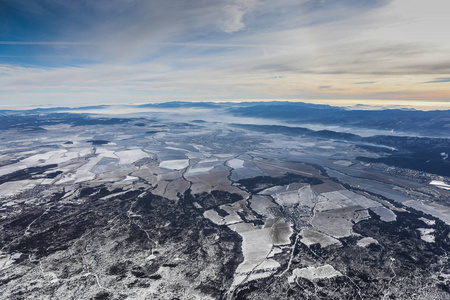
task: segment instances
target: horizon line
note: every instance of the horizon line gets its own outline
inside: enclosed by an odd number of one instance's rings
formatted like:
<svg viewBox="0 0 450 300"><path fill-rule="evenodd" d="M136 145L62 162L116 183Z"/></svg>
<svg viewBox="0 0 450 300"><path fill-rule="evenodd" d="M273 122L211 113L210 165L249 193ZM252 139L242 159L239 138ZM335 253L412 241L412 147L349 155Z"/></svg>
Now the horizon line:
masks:
<svg viewBox="0 0 450 300"><path fill-rule="evenodd" d="M0 105L0 110L7 110L22 111L38 109L67 108L72 109L101 106L138 106L148 104L157 104L178 102L193 103L250 103L279 102L302 103L321 105L326 105L334 107L350 108L359 106L376 110L405 108L414 109L422 111L439 110L450 110L450 101L440 101L400 100L383 100L385 99L369 100L339 99L334 99L330 100L326 99L241 99L243 100L236 99L216 100L212 99L210 100L167 100L143 102L123 103L84 103L75 106L71 105L63 106L55 104L31 105Z"/></svg>

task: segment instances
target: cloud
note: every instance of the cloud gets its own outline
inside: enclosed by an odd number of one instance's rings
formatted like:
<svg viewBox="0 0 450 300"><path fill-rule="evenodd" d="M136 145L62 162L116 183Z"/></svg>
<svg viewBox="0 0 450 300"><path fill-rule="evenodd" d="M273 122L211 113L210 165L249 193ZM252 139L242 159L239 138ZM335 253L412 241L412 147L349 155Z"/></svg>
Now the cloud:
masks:
<svg viewBox="0 0 450 300"><path fill-rule="evenodd" d="M425 83L439 83L450 82L450 77L446 77L442 78L436 78L435 80L424 82Z"/></svg>
<svg viewBox="0 0 450 300"><path fill-rule="evenodd" d="M145 45L150 46L177 46L188 47L211 48L256 48L260 49L261 47L268 48L293 48L290 46L267 44L258 44L216 43L209 43L187 42L146 42ZM26 41L22 42L16 41L0 41L0 45L32 46L79 46L77 45L86 46L117 46L121 44L119 41L115 42L93 42L71 41Z"/></svg>
<svg viewBox="0 0 450 300"><path fill-rule="evenodd" d="M222 28L225 32L230 33L236 32L241 30L245 28L245 25L243 21L245 15L250 12L254 8L257 3L256 0L235 0L230 4L224 6L223 10L225 19L223 23Z"/></svg>
<svg viewBox="0 0 450 300"><path fill-rule="evenodd" d="M450 90L442 85L421 85L416 83L436 83L448 78L450 71L450 42L434 31L437 23L444 28L448 21L440 7L412 1L424 10L424 15L406 0L329 0L325 1L311 0L194 0L190 1L180 0L84 0L74 1L30 0L26 1L2 0L0 11L2 40L0 44L0 100L34 98L36 102L44 98L55 102L66 98L75 99L82 95L94 103L108 98L137 100L235 98L281 98L285 97L314 98L403 98L408 97L446 99L450 98ZM436 22L431 24L433 11L441 11Z"/></svg>
<svg viewBox="0 0 450 300"><path fill-rule="evenodd" d="M245 11L240 6L236 5L228 5L224 7L225 20L222 27L223 30L228 33L231 33L242 30L245 26L246 25L242 22L245 14Z"/></svg>

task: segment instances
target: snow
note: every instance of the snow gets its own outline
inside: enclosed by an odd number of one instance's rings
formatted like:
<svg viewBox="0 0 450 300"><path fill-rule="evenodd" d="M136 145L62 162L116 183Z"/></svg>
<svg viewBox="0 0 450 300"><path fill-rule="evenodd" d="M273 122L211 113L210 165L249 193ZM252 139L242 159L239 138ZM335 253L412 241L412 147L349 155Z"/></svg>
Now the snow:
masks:
<svg viewBox="0 0 450 300"><path fill-rule="evenodd" d="M347 190L337 191L322 193L318 198L318 202L316 208L317 211L325 211L329 210L342 208L356 206L360 206L364 208L379 207L382 205L375 201L369 199L363 196Z"/></svg>
<svg viewBox="0 0 450 300"><path fill-rule="evenodd" d="M77 172L76 176L77 178L74 183L79 183L93 180L94 178L95 180L95 174L94 174L90 172Z"/></svg>
<svg viewBox="0 0 450 300"><path fill-rule="evenodd" d="M274 272L275 271L267 270L262 272L259 269L257 273L243 274L238 275L234 277L233 286L236 286L241 284L245 282L244 281L248 282L259 279L264 278L271 276Z"/></svg>
<svg viewBox="0 0 450 300"><path fill-rule="evenodd" d="M332 162L337 165L347 167L353 164L351 161L343 160L339 160Z"/></svg>
<svg viewBox="0 0 450 300"><path fill-rule="evenodd" d="M362 220L369 218L368 211L354 206L352 207L325 211L316 213L314 218L311 223L315 229L319 231L335 238L341 238L353 235L354 233L352 229L354 224Z"/></svg>
<svg viewBox="0 0 450 300"><path fill-rule="evenodd" d="M190 168L186 174L187 175L193 175L207 173L213 169L215 167L220 164L222 163L215 158L212 159L206 159L201 161L194 166Z"/></svg>
<svg viewBox="0 0 450 300"><path fill-rule="evenodd" d="M419 201L415 200L409 200L411 201L406 201L402 203L407 206L431 215L434 217L438 218L445 222L446 224L450 225L450 210L448 207L440 205L435 203L425 204Z"/></svg>
<svg viewBox="0 0 450 300"><path fill-rule="evenodd" d="M186 172L186 175L193 175L207 173L214 168L214 166L204 167L200 167L196 166L188 170L188 172Z"/></svg>
<svg viewBox="0 0 450 300"><path fill-rule="evenodd" d="M272 213L270 213L270 208L273 207L278 207L272 200L269 196L261 195L253 195L251 199L249 200L251 208L256 212L259 214L267 217L272 216Z"/></svg>
<svg viewBox="0 0 450 300"><path fill-rule="evenodd" d="M261 270L269 270L278 269L280 266L280 264L276 261L272 259L266 259L259 265L254 270L254 271Z"/></svg>
<svg viewBox="0 0 450 300"><path fill-rule="evenodd" d="M55 180L56 179L52 179L48 178L50 179L43 179L41 183L39 184L44 185L51 185Z"/></svg>
<svg viewBox="0 0 450 300"><path fill-rule="evenodd" d="M238 202L235 203L231 205L224 205L220 206L221 209L227 212L227 214L229 215L225 216L224 220L226 225L230 225L236 223L242 222L243 221L239 215L237 213L238 211L242 211L242 206L241 208L242 203Z"/></svg>
<svg viewBox="0 0 450 300"><path fill-rule="evenodd" d="M156 259L156 256L153 254L149 255L146 259L147 260L152 260Z"/></svg>
<svg viewBox="0 0 450 300"><path fill-rule="evenodd" d="M282 252L278 247L274 249L274 245L282 245L291 243L289 238L292 233L291 225L283 220L281 223L279 219L268 219L264 227L254 226L249 223L239 223L227 226L231 229L237 232L242 238L242 252L245 260L236 268L236 275L233 282L233 287L258 276L267 277L280 267L279 263L271 258L274 254ZM263 275L255 275L257 274L265 274Z"/></svg>
<svg viewBox="0 0 450 300"><path fill-rule="evenodd" d="M296 191L287 192L288 186L276 186L265 190L259 193L262 194L268 194L272 195L274 199L279 205L284 206L294 206L298 204L304 206L313 207L316 196L309 185L302 187Z"/></svg>
<svg viewBox="0 0 450 300"><path fill-rule="evenodd" d="M244 161L240 159L231 159L226 162L227 166L228 166L234 169L244 168Z"/></svg>
<svg viewBox="0 0 450 300"><path fill-rule="evenodd" d="M376 207L370 209L379 216L380 216L380 219L385 222L391 222L396 220L396 216L394 212L389 209L385 207Z"/></svg>
<svg viewBox="0 0 450 300"><path fill-rule="evenodd" d="M70 152L66 153L61 153L53 155L46 161L46 164L58 164L74 159L78 158L78 153L76 152Z"/></svg>
<svg viewBox="0 0 450 300"><path fill-rule="evenodd" d="M182 148L172 147L165 147L165 149L178 151L182 151L189 152L188 150Z"/></svg>
<svg viewBox="0 0 450 300"><path fill-rule="evenodd" d="M210 163L212 162L216 162L219 160L216 158L211 158L203 160L198 164Z"/></svg>
<svg viewBox="0 0 450 300"><path fill-rule="evenodd" d="M225 220L213 209L211 209L206 211L205 211L203 215L206 218L210 220L214 223L218 225L223 225L225 224Z"/></svg>
<svg viewBox="0 0 450 300"><path fill-rule="evenodd" d="M37 185L31 180L21 180L17 181L12 181L4 183L0 185L0 198L13 196L21 192L34 188Z"/></svg>
<svg viewBox="0 0 450 300"><path fill-rule="evenodd" d="M363 238L357 242L357 245L360 247L366 247L370 245L371 244L378 244L378 241L375 239L371 237L365 237Z"/></svg>
<svg viewBox="0 0 450 300"><path fill-rule="evenodd" d="M273 245L277 245L278 246L283 245L287 245L291 244L290 237L293 233L292 224L286 221L282 218L270 218L265 221L264 228L270 228L271 230L271 236Z"/></svg>
<svg viewBox="0 0 450 300"><path fill-rule="evenodd" d="M319 232L311 228L303 228L300 233L302 237L300 241L307 246L310 246L314 244L319 244L323 248L332 245L341 245L340 241L334 238Z"/></svg>
<svg viewBox="0 0 450 300"><path fill-rule="evenodd" d="M103 148L97 148L96 151L96 153L104 157L114 158L117 159L118 157L115 153L114 151Z"/></svg>
<svg viewBox="0 0 450 300"><path fill-rule="evenodd" d="M277 247L274 247L268 256L268 258L274 257L274 256L278 254L283 253L283 250Z"/></svg>
<svg viewBox="0 0 450 300"><path fill-rule="evenodd" d="M193 202L194 207L196 207L198 209L202 209L202 206L197 202Z"/></svg>
<svg viewBox="0 0 450 300"><path fill-rule="evenodd" d="M77 183L88 181L91 180L95 178L95 174L89 171L103 158L100 156L96 157L94 157L90 159L88 163L84 165L77 169L75 176L78 179L74 182Z"/></svg>
<svg viewBox="0 0 450 300"><path fill-rule="evenodd" d="M52 156L57 156L58 154L60 155L68 151L64 149L60 149L62 150L49 151L49 152L33 155L25 159L21 160L21 163L25 164L27 168L34 167L40 165L42 165L48 161Z"/></svg>
<svg viewBox="0 0 450 300"><path fill-rule="evenodd" d="M273 187L262 190L264 191L259 192L259 194L264 195L274 195L278 193L283 193L287 191L287 186L273 186Z"/></svg>
<svg viewBox="0 0 450 300"><path fill-rule="evenodd" d="M293 206L299 203L300 200L297 192L286 192L288 193L283 193L275 194L274 198L277 203L282 206Z"/></svg>
<svg viewBox="0 0 450 300"><path fill-rule="evenodd" d="M49 165L54 164L60 164L70 160L85 156L90 153L90 148L86 149L82 149L80 152L74 151L68 151L67 149L63 149L51 151L45 153L37 154L31 156L16 163L1 167L0 170L0 176L6 175L14 172L28 168L39 166Z"/></svg>
<svg viewBox="0 0 450 300"><path fill-rule="evenodd" d="M125 179L121 181L124 182L131 181L135 181L139 180L139 178L134 176L131 176L127 175Z"/></svg>
<svg viewBox="0 0 450 300"><path fill-rule="evenodd" d="M195 152L191 152L184 154L190 159L200 159L204 157L201 153Z"/></svg>
<svg viewBox="0 0 450 300"><path fill-rule="evenodd" d="M429 228L419 228L418 230L421 234L421 239L426 242L430 243L434 243L435 241L435 237L433 234L435 231L435 229Z"/></svg>
<svg viewBox="0 0 450 300"><path fill-rule="evenodd" d="M82 149L80 152L72 151L69 152L67 149L58 149L60 150L50 151L45 153L39 154L34 155L22 160L21 163L25 165L29 168L31 167L47 165L54 164L60 164L67 161L80 157L85 156L90 153L90 149Z"/></svg>
<svg viewBox="0 0 450 300"><path fill-rule="evenodd" d="M369 199L363 196L348 190L341 190L343 191L339 191L339 193L347 197L352 201L358 205L359 205L365 208L377 207L381 206L381 204L375 201Z"/></svg>
<svg viewBox="0 0 450 300"><path fill-rule="evenodd" d="M259 279L268 277L272 275L274 273L271 271L267 271L269 272L254 273L250 274L247 279L247 283L248 282Z"/></svg>
<svg viewBox="0 0 450 300"><path fill-rule="evenodd" d="M116 152L115 153L119 159L120 159L119 164L123 165L124 164L131 164L143 158L149 157L149 155L140 149L131 149L133 150L128 150Z"/></svg>
<svg viewBox="0 0 450 300"><path fill-rule="evenodd" d="M74 181L75 179L76 181L76 177L71 174L63 174L59 180L54 184L58 185L63 184Z"/></svg>
<svg viewBox="0 0 450 300"><path fill-rule="evenodd" d="M418 218L426 224L431 226L436 224L436 221L434 220L426 219L428 218L420 217L422 218Z"/></svg>
<svg viewBox="0 0 450 300"><path fill-rule="evenodd" d="M314 192L311 188L312 187L308 185L303 187L298 190L298 195L300 199L300 203L301 205L310 207L314 206L314 202L316 198L316 194Z"/></svg>
<svg viewBox="0 0 450 300"><path fill-rule="evenodd" d="M236 273L244 273L249 272L253 270L264 261L271 251L272 247L271 228L259 229L250 224L246 223L237 223L239 224L230 225L229 227L240 235L242 236L242 249L244 260L237 268Z"/></svg>
<svg viewBox="0 0 450 300"><path fill-rule="evenodd" d="M340 272L335 270L333 266L327 264L322 266L316 267L311 266L306 268L300 268L302 269L297 268L293 270L293 274L288 279L289 283L294 283L296 278L299 277L304 278L309 280L320 279L332 278L338 276L343 276Z"/></svg>
<svg viewBox="0 0 450 300"><path fill-rule="evenodd" d="M94 179L96 175L96 174L90 172L93 167L102 159L102 156L97 156L89 159L89 161L85 164L78 168L74 174L68 173L64 173L61 177L55 184L62 184L67 183L73 181L75 181L75 183L79 183L89 181Z"/></svg>
<svg viewBox="0 0 450 300"><path fill-rule="evenodd" d="M438 187L443 189L450 190L450 185L445 183L446 182L436 180L432 180L430 183L430 184Z"/></svg>
<svg viewBox="0 0 450 300"><path fill-rule="evenodd" d="M172 160L162 161L159 166L162 168L170 169L175 170L180 170L185 168L189 166L189 159L183 159L181 160Z"/></svg>
<svg viewBox="0 0 450 300"><path fill-rule="evenodd" d="M26 165L19 163L15 163L13 164L7 165L0 168L0 176L3 176L17 171L22 170L27 168Z"/></svg>
<svg viewBox="0 0 450 300"><path fill-rule="evenodd" d="M317 199L316 211L324 211L342 208L345 207L349 207L357 205L349 199L343 195L337 192L329 192L327 193L322 193Z"/></svg>
<svg viewBox="0 0 450 300"><path fill-rule="evenodd" d="M22 253L18 252L17 252L13 254L7 254L3 252L0 252L0 271L8 268L18 259L21 257Z"/></svg>
<svg viewBox="0 0 450 300"><path fill-rule="evenodd" d="M235 154L215 154L216 157L223 158L228 158L233 156Z"/></svg>

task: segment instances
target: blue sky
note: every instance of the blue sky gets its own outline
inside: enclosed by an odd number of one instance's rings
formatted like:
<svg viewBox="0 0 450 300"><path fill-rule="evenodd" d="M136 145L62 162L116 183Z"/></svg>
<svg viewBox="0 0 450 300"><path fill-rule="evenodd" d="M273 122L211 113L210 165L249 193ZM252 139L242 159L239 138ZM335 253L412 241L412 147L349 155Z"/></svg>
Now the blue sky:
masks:
<svg viewBox="0 0 450 300"><path fill-rule="evenodd" d="M259 100L283 99L339 103L349 100L364 104L380 101L423 101L431 103L450 101L450 90L448 80L450 73L450 42L447 36L450 23L447 13L450 4L443 0L284 0L276 1L254 0L175 0L155 1L121 0L71 1L39 0L0 0L0 106L27 105L78 105L108 103L135 103L180 100Z"/></svg>

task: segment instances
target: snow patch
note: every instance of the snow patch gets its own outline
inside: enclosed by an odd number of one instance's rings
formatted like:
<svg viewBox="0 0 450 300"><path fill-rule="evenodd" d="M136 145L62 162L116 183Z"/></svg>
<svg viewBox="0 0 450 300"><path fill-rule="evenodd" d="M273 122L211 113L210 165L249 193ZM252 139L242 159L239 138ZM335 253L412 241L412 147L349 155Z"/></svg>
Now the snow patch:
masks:
<svg viewBox="0 0 450 300"><path fill-rule="evenodd" d="M435 237L433 233L435 232L435 229L429 228L419 228L418 230L421 234L421 239L426 242L430 243L434 243L435 241Z"/></svg>
<svg viewBox="0 0 450 300"><path fill-rule="evenodd" d="M162 168L170 169L175 170L180 170L185 168L189 166L189 159L183 159L181 160L174 160L162 161L159 166Z"/></svg>
<svg viewBox="0 0 450 300"><path fill-rule="evenodd" d="M119 164L123 165L124 164L131 164L143 158L145 158L149 157L149 155L140 149L135 149L131 150L128 150L116 152L115 153L120 160Z"/></svg>
<svg viewBox="0 0 450 300"><path fill-rule="evenodd" d="M327 265L316 267L312 267L314 266L299 269L299 268L294 269L292 274L293 275L288 278L289 283L293 284L298 277L308 279L308 280L321 279L332 278L338 276L342 276L342 273L334 269L334 267L328 264L325 264Z"/></svg>
<svg viewBox="0 0 450 300"><path fill-rule="evenodd" d="M432 180L430 183L430 184L443 189L450 190L450 185L445 183L446 182L436 180Z"/></svg>
<svg viewBox="0 0 450 300"><path fill-rule="evenodd" d="M375 239L371 237L365 237L363 238L357 242L357 245L360 247L366 247L372 244L378 244L378 241Z"/></svg>
<svg viewBox="0 0 450 300"><path fill-rule="evenodd" d="M422 218L418 218L426 224L431 226L436 224L436 221L434 220L426 219L428 218L420 217Z"/></svg>
<svg viewBox="0 0 450 300"><path fill-rule="evenodd" d="M227 167L228 166L234 169L244 168L244 161L240 159L232 159L226 162Z"/></svg>

